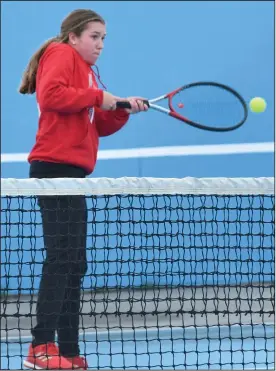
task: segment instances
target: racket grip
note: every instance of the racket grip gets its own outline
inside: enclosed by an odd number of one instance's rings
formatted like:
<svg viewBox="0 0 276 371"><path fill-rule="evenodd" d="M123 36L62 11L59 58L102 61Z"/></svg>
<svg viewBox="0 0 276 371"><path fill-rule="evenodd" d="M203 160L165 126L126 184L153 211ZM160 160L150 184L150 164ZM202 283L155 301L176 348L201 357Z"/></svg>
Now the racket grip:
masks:
<svg viewBox="0 0 276 371"><path fill-rule="evenodd" d="M118 108L127 109L131 109L131 104L127 101L120 101L116 103L116 107ZM148 100L143 100L143 103L147 105L149 108L149 104Z"/></svg>

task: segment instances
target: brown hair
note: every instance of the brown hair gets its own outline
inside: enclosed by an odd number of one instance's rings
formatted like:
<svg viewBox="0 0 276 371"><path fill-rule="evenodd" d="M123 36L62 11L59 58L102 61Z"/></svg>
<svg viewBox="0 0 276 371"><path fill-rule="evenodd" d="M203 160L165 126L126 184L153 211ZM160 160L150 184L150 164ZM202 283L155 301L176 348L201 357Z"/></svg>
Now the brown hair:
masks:
<svg viewBox="0 0 276 371"><path fill-rule="evenodd" d="M53 42L68 43L69 39L69 33L72 32L79 37L86 28L88 23L94 21L100 22L105 24L103 18L95 12L91 10L80 9L72 12L63 20L60 31L60 35L52 38L48 40L34 53L29 62L25 71L24 72L21 84L18 91L22 94L33 94L36 90L36 76L40 59L48 46Z"/></svg>

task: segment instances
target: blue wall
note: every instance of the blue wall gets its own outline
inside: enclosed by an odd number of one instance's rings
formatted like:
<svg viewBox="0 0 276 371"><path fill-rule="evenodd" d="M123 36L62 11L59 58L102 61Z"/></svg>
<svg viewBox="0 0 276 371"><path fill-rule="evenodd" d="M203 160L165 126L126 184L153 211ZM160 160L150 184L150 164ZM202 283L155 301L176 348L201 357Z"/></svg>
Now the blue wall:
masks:
<svg viewBox="0 0 276 371"><path fill-rule="evenodd" d="M248 101L255 96L263 96L268 104L266 112L260 115L250 113L247 123L239 130L225 134L204 132L184 125L163 115L152 112L133 116L127 126L115 135L101 140L100 149L119 149L141 147L199 145L237 143L272 142L274 138L274 2L264 1L138 2L25 2L20 1L2 3L2 78L1 82L2 96L2 153L29 152L34 143L37 125L37 113L35 97L20 96L17 91L22 73L32 53L47 39L59 33L60 21L75 8L93 8L106 19L108 35L104 52L98 64L101 76L109 91L122 96L137 95L151 98L171 90L182 84L199 80L215 80L234 86ZM183 177L188 176L205 177L274 176L273 152L259 154L170 157L99 161L93 176L106 176L110 177L131 176ZM22 267L29 277L33 259L41 261L41 251L34 249L34 239L20 241L5 241L2 253L3 262L13 262L8 273L15 276ZM2 168L2 177L28 177L28 163L3 163ZM16 289L21 283L15 278L9 282ZM249 245L244 252L245 259L251 254ZM271 259L271 252L259 251ZM270 266L262 266L263 272L269 272ZM36 243L39 250L43 245L41 239ZM136 267L140 273L142 265L137 263ZM231 267L225 267L230 278ZM103 267L98 264L98 275ZM201 257L209 255L206 249ZM98 252L100 258L107 252ZM119 268L126 272L128 267ZM124 258L131 257L131 251ZM146 248L145 257L150 252ZM230 251L224 251L229 257ZM18 259L23 263L18 266ZM257 270L262 269L256 265Z"/></svg>
<svg viewBox="0 0 276 371"><path fill-rule="evenodd" d="M250 113L247 123L240 130L224 134L204 132L184 125L164 115L153 112L133 116L127 126L115 135L101 140L100 149L111 149L160 146L221 144L232 143L270 142L274 140L274 8L274 3L269 1L245 1L157 2L120 2L43 2L28 2L16 1L2 4L2 132L2 153L29 152L33 145L37 126L37 113L35 97L22 96L16 92L23 71L32 53L47 39L59 33L59 27L62 20L69 12L77 8L93 8L106 19L108 35L104 52L98 64L101 76L109 91L121 96L138 95L151 98L171 90L182 84L200 80L211 80L220 81L236 88L248 101L255 96L263 96L268 104L266 112L260 115ZM172 177L193 176L271 176L273 172L273 153L243 155L170 157L99 161L93 176L168 176ZM28 165L23 163L2 164L2 177L28 177Z"/></svg>

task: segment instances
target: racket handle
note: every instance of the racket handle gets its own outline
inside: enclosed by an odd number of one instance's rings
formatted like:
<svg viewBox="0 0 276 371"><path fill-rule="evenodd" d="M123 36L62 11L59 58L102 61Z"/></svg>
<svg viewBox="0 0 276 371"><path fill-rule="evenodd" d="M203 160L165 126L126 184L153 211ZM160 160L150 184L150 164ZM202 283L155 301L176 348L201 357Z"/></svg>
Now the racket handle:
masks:
<svg viewBox="0 0 276 371"><path fill-rule="evenodd" d="M127 101L120 101L116 103L116 107L119 108L127 109L131 109L131 104ZM143 103L147 105L149 108L149 104L148 100L143 100Z"/></svg>

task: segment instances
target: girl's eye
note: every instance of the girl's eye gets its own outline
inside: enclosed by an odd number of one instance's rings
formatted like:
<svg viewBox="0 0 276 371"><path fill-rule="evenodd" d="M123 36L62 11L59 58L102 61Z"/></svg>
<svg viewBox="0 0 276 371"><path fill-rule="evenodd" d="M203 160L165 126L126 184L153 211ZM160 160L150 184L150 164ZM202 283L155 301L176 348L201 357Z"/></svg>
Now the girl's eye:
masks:
<svg viewBox="0 0 276 371"><path fill-rule="evenodd" d="M95 40L95 41L100 39L100 35L91 35L92 39ZM105 36L101 37L101 40L104 41L105 40Z"/></svg>

